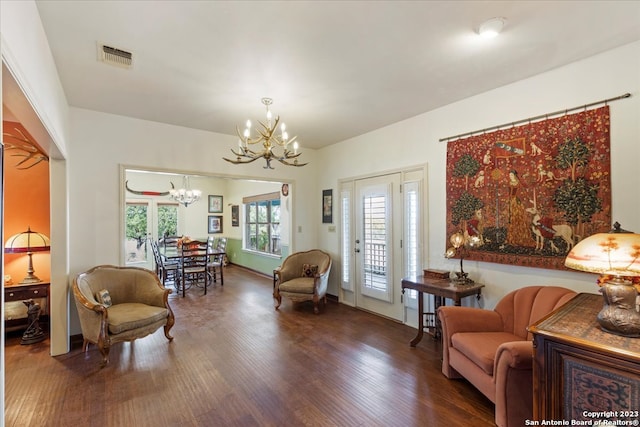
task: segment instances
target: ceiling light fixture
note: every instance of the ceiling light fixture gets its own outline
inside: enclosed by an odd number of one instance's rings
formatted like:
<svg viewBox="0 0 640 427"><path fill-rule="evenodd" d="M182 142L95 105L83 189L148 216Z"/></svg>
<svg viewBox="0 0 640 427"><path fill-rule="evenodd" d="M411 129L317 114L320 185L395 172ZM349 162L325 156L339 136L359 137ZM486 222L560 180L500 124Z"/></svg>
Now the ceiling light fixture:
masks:
<svg viewBox="0 0 640 427"><path fill-rule="evenodd" d="M236 128L239 139L238 144L238 151L230 150L237 156L235 160L224 158L223 159L234 164L242 164L252 162L260 158L264 158L266 162L265 169L274 169L271 165L271 161L275 159L284 165L300 167L308 163L299 163L297 158L302 154L298 152L299 145L296 140L297 136L289 139L285 123L280 124L280 135L274 135L281 117L277 116L272 124L272 114L269 107L273 102L271 98L262 98L262 102L266 107L266 124L259 121L263 129L258 129L259 136L251 138L251 121L247 119L245 131L241 135L238 126ZM260 151L254 151L249 148L250 146L261 142L264 148ZM282 149L282 153L278 154L273 150L278 147ZM288 149L291 143L293 150Z"/></svg>
<svg viewBox="0 0 640 427"><path fill-rule="evenodd" d="M477 33L484 38L493 38L497 36L503 29L506 24L506 18L502 17L496 17L486 21L479 26Z"/></svg>
<svg viewBox="0 0 640 427"><path fill-rule="evenodd" d="M200 190L190 188L188 176L183 176L183 187L177 190L173 188L169 191L169 196L174 200L183 205L187 207L191 204L200 200L202 193Z"/></svg>

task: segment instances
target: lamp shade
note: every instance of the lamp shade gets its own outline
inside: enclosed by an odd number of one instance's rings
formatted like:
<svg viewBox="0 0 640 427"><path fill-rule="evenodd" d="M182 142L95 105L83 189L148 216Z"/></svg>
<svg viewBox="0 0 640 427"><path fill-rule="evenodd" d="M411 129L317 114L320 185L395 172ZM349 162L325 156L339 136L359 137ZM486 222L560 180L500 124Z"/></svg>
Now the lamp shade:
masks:
<svg viewBox="0 0 640 427"><path fill-rule="evenodd" d="M592 235L580 241L568 254L565 261L565 266L577 270L593 273L620 276L640 276L640 234L620 232L600 233Z"/></svg>
<svg viewBox="0 0 640 427"><path fill-rule="evenodd" d="M16 234L7 239L4 249L5 253L24 253L33 252L50 251L50 241L48 237L41 233L35 232L30 230L29 226L27 231Z"/></svg>

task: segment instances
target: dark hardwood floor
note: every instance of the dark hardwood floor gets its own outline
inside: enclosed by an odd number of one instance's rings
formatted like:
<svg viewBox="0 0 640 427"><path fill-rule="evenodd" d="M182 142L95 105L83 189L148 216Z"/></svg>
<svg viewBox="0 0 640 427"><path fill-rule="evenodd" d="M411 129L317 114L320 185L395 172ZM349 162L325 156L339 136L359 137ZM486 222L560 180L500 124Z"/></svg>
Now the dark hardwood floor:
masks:
<svg viewBox="0 0 640 427"><path fill-rule="evenodd" d="M493 426L493 404L464 380L447 380L440 371L440 344L427 337L415 349L407 345L417 331L409 327L332 301L315 316L311 303L293 304L285 299L279 311L273 310L272 280L231 265L225 271L225 287L217 285L204 296L201 289L190 289L185 299L172 294L170 301L176 316L176 324L172 330L175 340L169 344L161 330L141 340L113 345L109 363L100 370L100 353L92 346L87 354L75 347L70 353L56 357L49 356L49 341L21 347L19 334L7 335L5 359L5 426L378 426Z"/></svg>

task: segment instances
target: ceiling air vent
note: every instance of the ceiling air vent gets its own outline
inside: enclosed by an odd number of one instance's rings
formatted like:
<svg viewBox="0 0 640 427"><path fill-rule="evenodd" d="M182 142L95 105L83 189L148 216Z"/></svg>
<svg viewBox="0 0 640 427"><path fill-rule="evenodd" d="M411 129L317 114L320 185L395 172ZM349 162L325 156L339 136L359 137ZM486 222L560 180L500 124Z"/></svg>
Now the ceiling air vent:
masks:
<svg viewBox="0 0 640 427"><path fill-rule="evenodd" d="M98 44L98 57L100 61L109 64L124 68L131 68L132 64L132 53L130 52L102 44Z"/></svg>

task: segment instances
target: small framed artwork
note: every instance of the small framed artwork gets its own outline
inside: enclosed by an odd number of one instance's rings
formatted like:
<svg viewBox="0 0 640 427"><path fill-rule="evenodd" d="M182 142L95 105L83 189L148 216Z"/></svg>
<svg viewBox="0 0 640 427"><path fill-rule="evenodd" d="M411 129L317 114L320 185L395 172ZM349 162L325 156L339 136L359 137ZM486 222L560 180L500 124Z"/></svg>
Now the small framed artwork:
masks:
<svg viewBox="0 0 640 427"><path fill-rule="evenodd" d="M223 211L223 196L217 195L209 195L208 198L208 212L211 213L222 213Z"/></svg>
<svg viewBox="0 0 640 427"><path fill-rule="evenodd" d="M209 215L208 218L208 233L211 234L222 233L222 224L223 216L215 215Z"/></svg>
<svg viewBox="0 0 640 427"><path fill-rule="evenodd" d="M232 211L232 226L234 227L238 227L239 225L239 205L232 205L231 209Z"/></svg>
<svg viewBox="0 0 640 427"><path fill-rule="evenodd" d="M332 215L332 189L322 190L322 222L325 223L329 223L329 224L333 222Z"/></svg>

